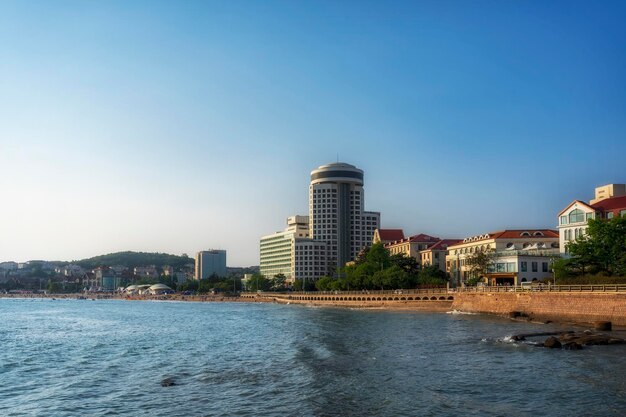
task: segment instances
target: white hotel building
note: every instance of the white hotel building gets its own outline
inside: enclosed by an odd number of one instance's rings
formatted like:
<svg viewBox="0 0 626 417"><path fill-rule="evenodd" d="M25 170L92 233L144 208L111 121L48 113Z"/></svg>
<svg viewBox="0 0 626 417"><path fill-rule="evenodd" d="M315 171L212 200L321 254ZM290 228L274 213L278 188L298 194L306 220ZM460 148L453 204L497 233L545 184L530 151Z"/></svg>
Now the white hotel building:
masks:
<svg viewBox="0 0 626 417"><path fill-rule="evenodd" d="M371 245L374 232L380 226L380 213L364 211L363 171L351 165L343 163L332 163L312 170L309 191L309 216L292 216L287 219L287 228L283 231L262 237L260 241L260 272L268 278L282 273L292 282L296 279L316 279L332 273L356 257L363 248Z"/></svg>
<svg viewBox="0 0 626 417"><path fill-rule="evenodd" d="M313 239L323 241L328 244L328 263L330 268L341 268L348 262L356 258L361 249L372 244L374 232L380 225L380 213L365 211L364 181L363 171L350 164L342 163L331 163L320 167L312 171L309 192L310 235Z"/></svg>

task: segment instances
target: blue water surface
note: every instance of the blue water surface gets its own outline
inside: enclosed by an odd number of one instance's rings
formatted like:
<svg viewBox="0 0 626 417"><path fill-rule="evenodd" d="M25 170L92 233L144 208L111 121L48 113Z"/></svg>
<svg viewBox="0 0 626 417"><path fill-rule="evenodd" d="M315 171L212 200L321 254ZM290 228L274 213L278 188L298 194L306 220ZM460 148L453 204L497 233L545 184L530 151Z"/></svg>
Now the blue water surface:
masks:
<svg viewBox="0 0 626 417"><path fill-rule="evenodd" d="M100 300L0 299L0 416L83 416L87 415L172 416L532 416L554 414L577 416L626 416L626 346L597 346L578 351L552 350L508 342L505 336L517 333L562 330L564 326L521 323L488 316L356 310L253 303L209 303ZM171 377L177 385L162 387L161 380Z"/></svg>

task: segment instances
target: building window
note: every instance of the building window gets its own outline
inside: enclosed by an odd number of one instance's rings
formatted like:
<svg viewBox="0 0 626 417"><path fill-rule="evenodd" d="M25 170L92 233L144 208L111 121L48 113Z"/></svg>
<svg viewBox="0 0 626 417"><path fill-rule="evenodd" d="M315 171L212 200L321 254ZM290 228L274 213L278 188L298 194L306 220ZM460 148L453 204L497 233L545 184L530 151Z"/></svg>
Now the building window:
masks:
<svg viewBox="0 0 626 417"><path fill-rule="evenodd" d="M547 273L548 271L548 262L542 262L542 272Z"/></svg>
<svg viewBox="0 0 626 417"><path fill-rule="evenodd" d="M608 219L612 219L614 217L614 213L613 212L609 212L606 214L606 218Z"/></svg>
<svg viewBox="0 0 626 417"><path fill-rule="evenodd" d="M574 223L583 222L585 219L585 215L582 210L578 209L576 209L569 213L569 223Z"/></svg>
<svg viewBox="0 0 626 417"><path fill-rule="evenodd" d="M531 264L532 268L532 272L538 272L538 263L534 261Z"/></svg>
<svg viewBox="0 0 626 417"><path fill-rule="evenodd" d="M568 224L568 220L567 216L561 216L560 219L560 224L563 225Z"/></svg>
<svg viewBox="0 0 626 417"><path fill-rule="evenodd" d="M521 264L521 272L527 272L527 263L526 261L522 261Z"/></svg>
<svg viewBox="0 0 626 417"><path fill-rule="evenodd" d="M594 218L594 213L587 213L586 215L586 219L587 221Z"/></svg>

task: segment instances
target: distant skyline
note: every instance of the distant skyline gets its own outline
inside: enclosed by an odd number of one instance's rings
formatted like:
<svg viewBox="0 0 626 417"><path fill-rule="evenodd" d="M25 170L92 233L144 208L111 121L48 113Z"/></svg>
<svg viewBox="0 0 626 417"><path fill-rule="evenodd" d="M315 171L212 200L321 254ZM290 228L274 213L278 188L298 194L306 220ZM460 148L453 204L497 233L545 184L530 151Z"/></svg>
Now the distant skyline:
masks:
<svg viewBox="0 0 626 417"><path fill-rule="evenodd" d="M595 186L626 181L626 5L622 2L505 2L489 1L351 2L225 1L221 2L105 1L3 1L0 7L0 261L71 260L126 250L180 254L214 248L228 250L228 266L258 265L259 237L283 229L287 215L308 213L309 171L338 159L364 169L366 209L380 212L383 228L403 228L407 234L425 233L445 238L459 238L509 228L556 228L556 214L574 199L591 200Z"/></svg>

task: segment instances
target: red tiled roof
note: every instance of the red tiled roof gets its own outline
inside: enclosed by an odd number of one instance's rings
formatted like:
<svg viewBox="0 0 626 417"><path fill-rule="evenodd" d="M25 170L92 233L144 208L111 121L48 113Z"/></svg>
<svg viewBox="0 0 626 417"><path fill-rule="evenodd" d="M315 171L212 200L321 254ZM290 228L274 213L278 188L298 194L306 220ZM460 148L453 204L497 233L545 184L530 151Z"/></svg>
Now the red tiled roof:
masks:
<svg viewBox="0 0 626 417"><path fill-rule="evenodd" d="M440 240L440 238L424 234L419 234L417 235L413 235L406 239L410 242L436 242Z"/></svg>
<svg viewBox="0 0 626 417"><path fill-rule="evenodd" d="M480 235L476 237L484 236L478 239L466 242L464 243L479 242L484 240L495 239L500 239L509 238L507 239L518 238L536 239L545 238L558 238L559 236L558 231L550 229L521 229L517 230L505 230L489 233L485 235ZM538 236L533 236L536 232L540 232L544 235ZM454 245L464 244L463 239ZM521 233L528 232L529 236L522 236Z"/></svg>
<svg viewBox="0 0 626 417"><path fill-rule="evenodd" d="M552 238L558 238L559 236L558 231L549 229L525 229L523 230L507 230L489 233L490 238L539 238L543 237ZM543 236L534 236L534 232L539 232L543 233ZM520 236L524 232L528 232L531 236Z"/></svg>
<svg viewBox="0 0 626 417"><path fill-rule="evenodd" d="M378 234L381 241L393 241L400 240L404 239L404 234L402 229L378 229Z"/></svg>
<svg viewBox="0 0 626 417"><path fill-rule="evenodd" d="M603 211L610 211L617 210L626 209L626 196L618 196L620 197L615 197L602 200L592 205L593 208L602 210Z"/></svg>
<svg viewBox="0 0 626 417"><path fill-rule="evenodd" d="M446 239L436 242L434 245L430 246L427 250L446 250L448 246L454 245L460 242L462 242L462 239Z"/></svg>

